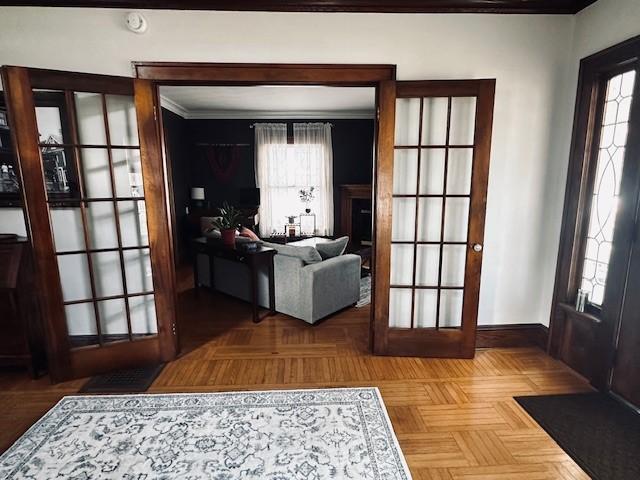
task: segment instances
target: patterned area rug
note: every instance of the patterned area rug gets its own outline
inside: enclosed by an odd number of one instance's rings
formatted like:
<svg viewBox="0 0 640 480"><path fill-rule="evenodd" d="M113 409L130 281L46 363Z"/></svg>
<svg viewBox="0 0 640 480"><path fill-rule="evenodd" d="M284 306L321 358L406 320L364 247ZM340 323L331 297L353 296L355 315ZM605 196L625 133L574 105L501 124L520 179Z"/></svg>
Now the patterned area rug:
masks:
<svg viewBox="0 0 640 480"><path fill-rule="evenodd" d="M352 479L407 480L411 478L390 423L384 404L377 388L336 389L196 394L89 396L65 397L0 457L0 479L125 479L134 480L200 479L223 480L242 479L287 480Z"/></svg>
<svg viewBox="0 0 640 480"><path fill-rule="evenodd" d="M356 305L357 309L358 308L365 306L371 303L371 275L364 276L360 280L360 296L359 300Z"/></svg>

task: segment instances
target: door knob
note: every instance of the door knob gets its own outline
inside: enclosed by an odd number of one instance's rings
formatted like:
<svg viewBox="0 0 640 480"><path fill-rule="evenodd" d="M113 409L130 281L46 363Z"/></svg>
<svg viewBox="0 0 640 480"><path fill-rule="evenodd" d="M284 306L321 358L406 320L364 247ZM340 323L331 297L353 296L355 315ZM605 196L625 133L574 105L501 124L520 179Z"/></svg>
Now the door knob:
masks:
<svg viewBox="0 0 640 480"><path fill-rule="evenodd" d="M481 252L483 249L483 245L478 243L475 243L472 247L472 249L476 252Z"/></svg>

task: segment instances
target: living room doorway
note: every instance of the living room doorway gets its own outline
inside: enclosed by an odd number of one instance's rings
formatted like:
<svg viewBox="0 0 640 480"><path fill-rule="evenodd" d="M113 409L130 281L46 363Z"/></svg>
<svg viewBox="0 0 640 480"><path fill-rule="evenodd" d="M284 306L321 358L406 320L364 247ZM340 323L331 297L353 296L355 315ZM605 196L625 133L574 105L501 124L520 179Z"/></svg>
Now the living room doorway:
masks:
<svg viewBox="0 0 640 480"><path fill-rule="evenodd" d="M314 85L205 86L201 85L162 86L159 90L165 148L170 172L169 179L174 227L175 262L180 294L204 287L217 292L218 316L227 310L222 306L237 299L269 309L269 293L272 288L277 311L312 324L347 308L363 308L371 302L372 196L376 101L374 87L345 87ZM234 248L240 251L240 255L223 254L216 245L222 243L219 221L226 207L237 212ZM247 251L257 241L289 257L289 261L259 251L250 256ZM249 259L257 261L257 292L253 292L253 267ZM253 306L254 320L260 321L266 314ZM268 262L274 263L271 279ZM316 258L300 258L313 252ZM300 276L300 282L289 281ZM297 266L293 259L303 261Z"/></svg>
<svg viewBox="0 0 640 480"><path fill-rule="evenodd" d="M376 92L376 137L373 188L373 267L370 346L375 354L467 358L474 357L475 348L481 269L484 245L484 229L496 79L419 81L396 82L394 65L251 64L134 62L135 76L156 85L225 85L229 86L278 85L373 86ZM160 97L156 90L155 106L160 109Z"/></svg>

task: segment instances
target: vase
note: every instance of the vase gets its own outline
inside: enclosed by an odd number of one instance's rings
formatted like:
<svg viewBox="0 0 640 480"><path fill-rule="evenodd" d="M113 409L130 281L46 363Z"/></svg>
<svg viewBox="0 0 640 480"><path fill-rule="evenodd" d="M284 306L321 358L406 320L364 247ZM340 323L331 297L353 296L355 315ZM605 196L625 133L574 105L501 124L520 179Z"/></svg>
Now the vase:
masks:
<svg viewBox="0 0 640 480"><path fill-rule="evenodd" d="M222 230L221 231L221 236L223 244L224 244L228 246L234 246L235 244L236 229L224 229Z"/></svg>

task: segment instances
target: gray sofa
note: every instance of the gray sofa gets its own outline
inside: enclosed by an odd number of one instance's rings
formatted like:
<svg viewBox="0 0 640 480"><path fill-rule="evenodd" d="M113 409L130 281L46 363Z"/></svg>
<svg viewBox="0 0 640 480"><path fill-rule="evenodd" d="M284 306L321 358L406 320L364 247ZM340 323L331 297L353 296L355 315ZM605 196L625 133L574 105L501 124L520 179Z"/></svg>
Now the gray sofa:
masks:
<svg viewBox="0 0 640 480"><path fill-rule="evenodd" d="M264 242L266 246L274 248L279 252L274 256L275 301L277 311L305 321L311 324L339 310L357 303L360 292L360 256L352 254L346 254L322 260L315 247L271 244ZM215 257L214 262L214 282L218 291L248 301L250 297L250 277L248 267L243 264ZM268 277L266 268L258 274L258 302L265 308L268 304ZM198 274L202 284L209 286L209 269L208 258L204 255L198 255Z"/></svg>

